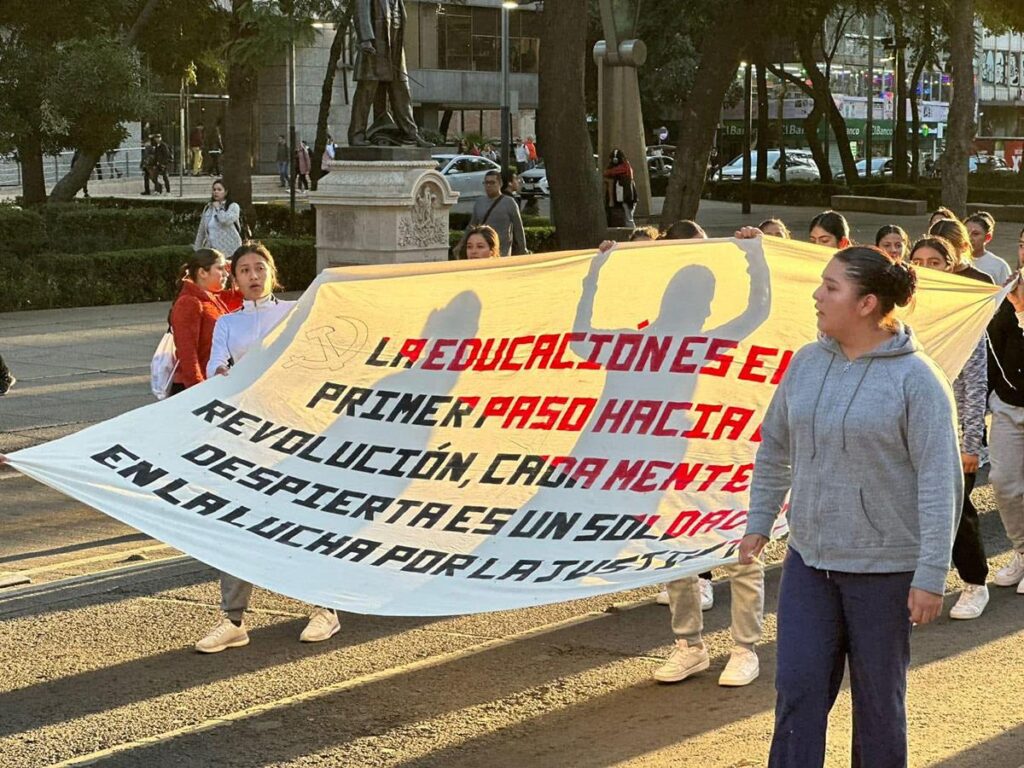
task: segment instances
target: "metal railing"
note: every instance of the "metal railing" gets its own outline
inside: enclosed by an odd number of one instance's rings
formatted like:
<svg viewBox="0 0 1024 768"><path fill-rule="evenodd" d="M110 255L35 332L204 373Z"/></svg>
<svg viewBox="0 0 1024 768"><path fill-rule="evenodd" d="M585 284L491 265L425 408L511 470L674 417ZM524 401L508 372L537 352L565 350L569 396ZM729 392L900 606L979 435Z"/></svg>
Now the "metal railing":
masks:
<svg viewBox="0 0 1024 768"><path fill-rule="evenodd" d="M90 176L90 181L97 180L142 178L143 172L140 167L143 146L120 147L105 153L97 163ZM69 150L53 155L44 156L43 161L44 179L48 189L70 171L74 151ZM14 155L0 155L0 188L22 186L22 168L19 160ZM175 175L178 167L176 156L173 164L167 168L169 175Z"/></svg>

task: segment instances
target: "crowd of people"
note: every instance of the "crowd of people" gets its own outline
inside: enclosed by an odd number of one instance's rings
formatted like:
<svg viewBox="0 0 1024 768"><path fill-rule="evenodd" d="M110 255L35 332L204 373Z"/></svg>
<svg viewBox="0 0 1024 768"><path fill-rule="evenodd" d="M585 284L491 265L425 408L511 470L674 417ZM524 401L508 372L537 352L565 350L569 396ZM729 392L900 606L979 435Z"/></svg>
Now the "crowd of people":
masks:
<svg viewBox="0 0 1024 768"><path fill-rule="evenodd" d="M921 270L937 270L997 286L1014 279L1024 258L1024 229L1014 267L988 250L996 224L988 213L974 213L962 221L945 207L931 213L923 234L914 240L895 223L879 228L872 245L854 244L847 219L835 211L820 212L807 225L807 240L834 251L813 294L819 340L797 351L765 414L753 472L748 520L736 564L721 569L730 582L732 651L718 680L721 686L745 686L761 673L756 649L764 628L765 569L761 554L783 509L790 533L782 570L778 609L776 724L769 766L822 766L828 715L849 665L854 717L854 764L882 768L906 765L906 686L912 628L939 617L950 561L965 586L948 615L957 620L978 620L990 600L988 562L971 494L980 468L990 462L990 478L1013 556L991 579L994 586L1024 588L1024 286L1012 288L958 376L951 382L925 354L912 328L897 319L896 310L912 302ZM263 244L242 239L239 207L218 179L202 216L191 259L183 266L169 320L179 360L171 395L232 370L289 312L294 303L280 299L275 259ZM668 583L656 601L670 606L674 650L652 673L656 681L673 684L709 668L712 663L702 637L702 613L715 605L711 572ZM462 243L466 259L496 258L526 251L519 208L501 189L500 173L489 174ZM221 577L221 619L195 646L199 652L214 653L249 643L244 617L253 586L225 572ZM684 219L661 232L653 227L634 228L629 240L694 240L708 237L698 222ZM299 639L310 643L328 639L341 629L336 611L316 607ZM784 221L774 217L737 231L736 237L793 238ZM0 396L15 382L0 358ZM615 244L605 240L599 251L605 256Z"/></svg>

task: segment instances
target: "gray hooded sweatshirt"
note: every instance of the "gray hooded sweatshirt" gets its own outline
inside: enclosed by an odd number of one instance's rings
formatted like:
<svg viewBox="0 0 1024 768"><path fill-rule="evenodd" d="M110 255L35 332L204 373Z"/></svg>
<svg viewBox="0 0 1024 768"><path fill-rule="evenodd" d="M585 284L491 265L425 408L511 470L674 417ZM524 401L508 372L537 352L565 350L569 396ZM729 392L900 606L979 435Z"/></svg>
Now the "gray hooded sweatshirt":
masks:
<svg viewBox="0 0 1024 768"><path fill-rule="evenodd" d="M963 483L954 401L944 373L924 354L909 328L901 325L894 337L851 363L834 340L825 336L801 349L795 356L766 413L753 473L747 532L768 536L789 490L789 543L812 568L857 573L914 572L912 586L940 595L943 591L962 499Z"/></svg>

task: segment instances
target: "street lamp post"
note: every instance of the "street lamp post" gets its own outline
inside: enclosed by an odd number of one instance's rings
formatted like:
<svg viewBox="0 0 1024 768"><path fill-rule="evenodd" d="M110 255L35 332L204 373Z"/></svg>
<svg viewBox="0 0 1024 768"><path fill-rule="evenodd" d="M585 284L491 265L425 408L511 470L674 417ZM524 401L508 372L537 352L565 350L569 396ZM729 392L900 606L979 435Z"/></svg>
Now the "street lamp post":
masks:
<svg viewBox="0 0 1024 768"><path fill-rule="evenodd" d="M290 210L290 225L294 230L294 221L296 209L296 179L298 170L296 166L297 160L297 145L295 112L296 102L294 25L294 0L289 5L289 37L287 71L288 85L289 141L290 156L288 165L291 169L289 194Z"/></svg>
<svg viewBox="0 0 1024 768"><path fill-rule="evenodd" d="M865 132L865 177L870 178L872 171L872 139L874 108L874 64L875 20L874 14L870 15L868 23L868 77L867 106Z"/></svg>
<svg viewBox="0 0 1024 768"><path fill-rule="evenodd" d="M742 61L741 65L744 69L743 145L742 211L746 215L751 212L751 164L752 100L752 73L750 63Z"/></svg>
<svg viewBox="0 0 1024 768"><path fill-rule="evenodd" d="M516 0L503 0L501 11L501 68L500 101L501 136L500 161L503 183L509 180L508 169L510 165L511 141L510 82L509 50L510 46L509 34L510 20L510 11L518 7Z"/></svg>

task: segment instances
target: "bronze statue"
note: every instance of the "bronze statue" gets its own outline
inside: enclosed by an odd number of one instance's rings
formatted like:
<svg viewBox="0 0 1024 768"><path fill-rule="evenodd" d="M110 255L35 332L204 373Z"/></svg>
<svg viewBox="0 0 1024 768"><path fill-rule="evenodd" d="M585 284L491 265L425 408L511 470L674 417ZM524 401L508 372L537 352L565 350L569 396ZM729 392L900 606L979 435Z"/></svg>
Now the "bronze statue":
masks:
<svg viewBox="0 0 1024 768"><path fill-rule="evenodd" d="M407 19L404 0L356 0L356 26L360 43L354 74L357 85L352 104L348 140L350 146L366 146L372 144L414 144L427 147L433 146L422 138L415 123L404 51L404 34ZM374 124L367 128L371 106L374 110Z"/></svg>

